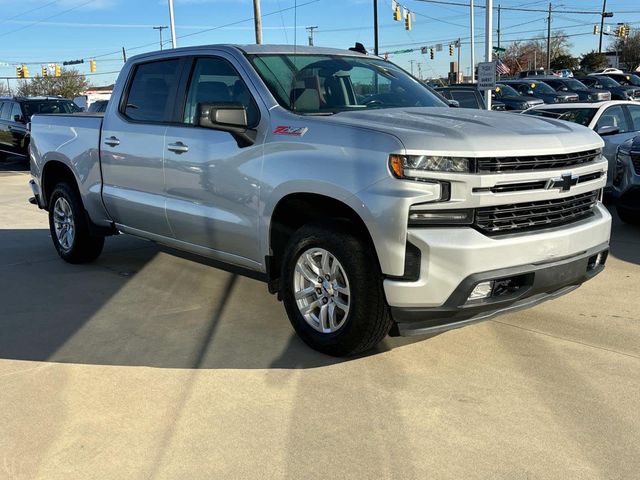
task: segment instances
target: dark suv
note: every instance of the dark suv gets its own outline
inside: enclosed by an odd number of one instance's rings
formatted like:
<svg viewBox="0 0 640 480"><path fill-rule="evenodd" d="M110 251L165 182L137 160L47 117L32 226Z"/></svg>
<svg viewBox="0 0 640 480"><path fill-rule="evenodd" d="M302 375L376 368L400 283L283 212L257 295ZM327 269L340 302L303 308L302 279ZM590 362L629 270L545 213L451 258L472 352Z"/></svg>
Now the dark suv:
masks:
<svg viewBox="0 0 640 480"><path fill-rule="evenodd" d="M595 102L611 100L611 92L600 89L591 88L575 78L547 77L540 79L560 93L570 92L578 94L580 102Z"/></svg>
<svg viewBox="0 0 640 480"><path fill-rule="evenodd" d="M486 109L486 106L483 93L478 90L475 84L456 84L445 87L440 87L434 88L437 92L448 100L454 100L458 102L460 108L482 109ZM492 110L502 111L506 110L505 104L499 101L492 102Z"/></svg>
<svg viewBox="0 0 640 480"><path fill-rule="evenodd" d="M640 88L633 86L626 86L622 85L607 75L590 75L581 79L581 81L588 87L604 91L609 91L613 100L640 100Z"/></svg>
<svg viewBox="0 0 640 480"><path fill-rule="evenodd" d="M28 122L33 114L73 113L81 110L72 101L57 97L0 97L0 154L8 154L28 158L29 133L27 127Z"/></svg>

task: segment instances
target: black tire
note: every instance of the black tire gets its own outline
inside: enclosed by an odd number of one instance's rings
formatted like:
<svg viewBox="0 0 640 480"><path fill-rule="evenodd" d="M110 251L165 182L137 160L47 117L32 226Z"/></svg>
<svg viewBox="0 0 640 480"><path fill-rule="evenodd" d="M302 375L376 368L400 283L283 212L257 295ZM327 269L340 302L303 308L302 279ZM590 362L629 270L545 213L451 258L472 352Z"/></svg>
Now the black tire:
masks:
<svg viewBox="0 0 640 480"><path fill-rule="evenodd" d="M295 330L302 340L315 350L334 356L351 356L370 349L380 342L388 333L392 325L392 321L383 291L382 276L376 257L374 249L345 223L336 223L310 224L302 227L292 235L285 252L282 264L281 281L281 295L289 318ZM341 327L332 333L322 333L313 328L303 317L296 302L294 288L294 276L297 259L305 252L312 248L321 248L327 251L340 262L349 281L350 291L350 308Z"/></svg>
<svg viewBox="0 0 640 480"><path fill-rule="evenodd" d="M623 207L619 205L616 207L618 215L623 222L629 224L636 225L640 225L640 212Z"/></svg>
<svg viewBox="0 0 640 480"><path fill-rule="evenodd" d="M56 185L50 198L49 205L49 223L51 236L56 250L62 259L69 263L76 264L86 263L94 261L101 253L104 245L104 237L91 235L88 220L79 194L75 188L67 183L62 182ZM56 203L60 197L64 199L70 207L72 215L72 221L74 229L73 239L70 243L69 248L64 248L59 241L56 231L54 216L54 212Z"/></svg>

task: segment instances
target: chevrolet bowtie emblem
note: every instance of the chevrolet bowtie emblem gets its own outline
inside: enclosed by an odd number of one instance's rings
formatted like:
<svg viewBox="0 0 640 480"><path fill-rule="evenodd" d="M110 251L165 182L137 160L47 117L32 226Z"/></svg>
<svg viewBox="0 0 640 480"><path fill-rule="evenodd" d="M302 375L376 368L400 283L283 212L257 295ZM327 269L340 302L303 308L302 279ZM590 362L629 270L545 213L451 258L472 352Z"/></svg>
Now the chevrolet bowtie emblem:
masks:
<svg viewBox="0 0 640 480"><path fill-rule="evenodd" d="M573 185L574 187L578 182L579 178L571 174L564 174L559 178L555 178L548 181L546 185L546 189L558 188L562 191L569 191Z"/></svg>

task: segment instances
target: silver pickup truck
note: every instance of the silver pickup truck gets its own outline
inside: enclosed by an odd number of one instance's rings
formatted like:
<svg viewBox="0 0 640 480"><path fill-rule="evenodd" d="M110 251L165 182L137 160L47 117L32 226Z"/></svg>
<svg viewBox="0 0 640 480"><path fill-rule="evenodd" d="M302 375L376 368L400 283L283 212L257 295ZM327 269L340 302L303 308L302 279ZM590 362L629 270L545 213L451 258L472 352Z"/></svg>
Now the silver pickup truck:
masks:
<svg viewBox="0 0 640 480"><path fill-rule="evenodd" d="M560 121L503 113L451 108L395 64L356 52L312 47L211 45L145 54L130 59L121 72L105 115L35 115L31 125L32 202L48 211L53 244L64 261L76 263L92 261L100 254L106 236L123 232L154 241L170 251L264 280L283 303L297 334L314 349L334 355L351 355L373 347L386 335L434 334L554 298L572 290L601 271L607 257L611 218L600 202L608 163L601 155L602 139L585 127Z"/></svg>

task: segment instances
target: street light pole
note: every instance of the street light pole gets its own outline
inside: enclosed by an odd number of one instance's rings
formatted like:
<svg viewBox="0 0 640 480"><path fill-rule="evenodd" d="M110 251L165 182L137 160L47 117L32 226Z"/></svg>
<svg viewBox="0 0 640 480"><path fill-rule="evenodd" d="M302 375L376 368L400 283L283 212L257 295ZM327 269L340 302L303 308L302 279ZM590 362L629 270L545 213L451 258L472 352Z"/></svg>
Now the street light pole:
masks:
<svg viewBox="0 0 640 480"><path fill-rule="evenodd" d="M174 9L173 4L173 0L168 0L169 8L170 23L170 27L172 46L175 49L177 46L176 38L175 25Z"/></svg>
<svg viewBox="0 0 640 480"><path fill-rule="evenodd" d="M470 50L471 48L470 59L470 69L471 83L475 82L475 43L474 20L474 0L470 0L470 29L471 43Z"/></svg>
<svg viewBox="0 0 640 480"><path fill-rule="evenodd" d="M547 28L547 48L546 69L548 70L550 69L551 55L551 46L550 39L551 33L552 9L552 5L553 4L549 3L547 23L548 23Z"/></svg>
<svg viewBox="0 0 640 480"><path fill-rule="evenodd" d="M606 0L603 0L603 5L601 17L601 22L599 36L599 44L598 53L602 53L602 45L603 31L604 23L606 8Z"/></svg>
<svg viewBox="0 0 640 480"><path fill-rule="evenodd" d="M486 0L485 45L485 62L492 62L493 20L493 0ZM491 110L492 94L492 90L486 90L485 95L487 110Z"/></svg>
<svg viewBox="0 0 640 480"><path fill-rule="evenodd" d="M378 21L378 2L377 0L373 0L374 18L374 54L379 57L379 44Z"/></svg>
<svg viewBox="0 0 640 480"><path fill-rule="evenodd" d="M254 14L255 32L256 44L262 44L262 36L261 19L261 15L260 0L253 0Z"/></svg>

